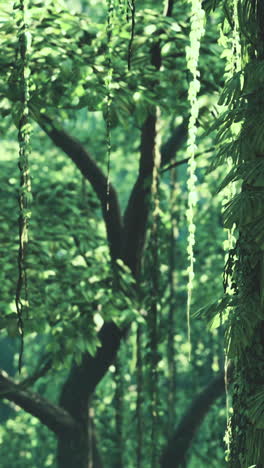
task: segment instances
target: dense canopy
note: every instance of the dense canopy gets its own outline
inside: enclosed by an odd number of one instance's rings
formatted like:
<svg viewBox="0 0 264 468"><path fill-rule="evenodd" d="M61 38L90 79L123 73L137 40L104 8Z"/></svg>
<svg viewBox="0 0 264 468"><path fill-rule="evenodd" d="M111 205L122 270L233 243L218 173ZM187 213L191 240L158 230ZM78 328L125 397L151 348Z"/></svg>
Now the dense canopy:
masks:
<svg viewBox="0 0 264 468"><path fill-rule="evenodd" d="M264 449L263 277L264 273L263 128L264 7L261 0L165 0L104 0L18 0L13 3L0 2L0 122L1 144L0 315L0 464L2 468L182 468L263 467Z"/></svg>

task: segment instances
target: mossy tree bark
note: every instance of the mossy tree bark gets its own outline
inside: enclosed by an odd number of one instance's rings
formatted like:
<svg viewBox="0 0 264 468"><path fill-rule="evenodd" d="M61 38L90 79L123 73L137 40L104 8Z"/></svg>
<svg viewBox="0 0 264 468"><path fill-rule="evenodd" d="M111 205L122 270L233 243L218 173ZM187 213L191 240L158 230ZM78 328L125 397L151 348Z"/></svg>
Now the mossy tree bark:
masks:
<svg viewBox="0 0 264 468"><path fill-rule="evenodd" d="M241 128L229 146L232 152L233 166L231 180L242 180L241 191L232 200L226 210L226 226L230 228L234 222L237 229L237 242L234 250L229 258L229 284L233 290L231 311L229 315L227 331L227 351L234 364L233 413L228 429L229 437L229 467L234 468L247 468L251 466L262 468L264 464L264 304L263 274L264 270L264 240L263 235L264 221L264 150L263 137L264 79L261 70L264 58L264 7L263 0L240 0L234 3L234 22L242 48L242 71L236 70L233 78L225 85L228 93L234 85L238 93L229 96L229 106L228 117L224 119L231 131L234 123L240 122Z"/></svg>

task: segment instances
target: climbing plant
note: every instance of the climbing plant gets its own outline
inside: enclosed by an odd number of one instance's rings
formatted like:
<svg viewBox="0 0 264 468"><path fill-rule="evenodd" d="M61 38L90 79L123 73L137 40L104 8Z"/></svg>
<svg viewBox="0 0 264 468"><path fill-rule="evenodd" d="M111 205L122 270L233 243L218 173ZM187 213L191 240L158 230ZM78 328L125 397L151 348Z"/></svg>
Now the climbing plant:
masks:
<svg viewBox="0 0 264 468"><path fill-rule="evenodd" d="M196 201L195 184L196 180L195 170L196 166L195 156L197 148L196 144L197 122L199 112L198 95L200 89L200 85L198 63L201 39L204 33L204 25L205 17L201 0L190 0L191 12L190 20L191 24L190 31L190 43L186 50L187 67L191 75L191 80L189 84L188 95L188 99L190 103L190 115L188 127L187 152L188 160L188 180L187 184L188 188L188 203L187 218L189 235L188 236L188 246L187 251L189 260L188 275L187 319L189 350L189 357L191 353L191 339L190 312L192 296L192 291L194 276L194 263L195 261L194 254L195 234L194 209Z"/></svg>
<svg viewBox="0 0 264 468"><path fill-rule="evenodd" d="M159 415L158 394L158 373L157 369L158 359L158 336L159 314L159 289L160 269L159 246L159 223L160 219L159 192L159 170L161 162L160 147L160 110L157 108L156 138L154 150L155 151L153 169L152 192L153 204L152 213L152 225L150 237L150 243L149 247L152 260L152 271L150 277L150 288L151 296L148 321L149 327L150 354L151 366L150 374L151 402L151 441L152 445L151 456L151 466L157 468L158 458L158 419Z"/></svg>
<svg viewBox="0 0 264 468"><path fill-rule="evenodd" d="M111 106L113 97L111 89L113 77L113 73L112 54L113 54L112 37L114 25L115 13L115 8L114 0L107 0L107 24L106 28L107 32L107 46L106 61L107 71L105 79L106 91L106 133L107 155L107 172L106 205L106 210L109 211L110 182L110 173L111 151Z"/></svg>
<svg viewBox="0 0 264 468"><path fill-rule="evenodd" d="M215 87L222 69L218 65L218 51L214 34L206 46L211 55L199 64L203 72L199 77L193 53L198 60L199 42L193 16L191 30L190 71L186 74L185 46L189 41L189 2L166 2L165 14L161 14L161 2L139 1L135 17L135 2L110 0L102 5L101 1L84 2L81 15L68 10L69 2L51 0L39 1L30 3L34 37L30 58L30 113L36 124L37 139L33 143L31 170L35 188L28 270L32 307L25 323L29 341L40 356L42 370L18 384L1 373L1 397L8 388L7 397L38 417L54 432L58 440L58 465L64 467L98 465L112 466L116 462L128 468L158 466L167 444L175 434L175 404L177 400L177 418L185 417L185 411L195 392L203 389L218 374L215 337L211 349L202 334L203 324L194 324L194 363L192 375L186 357L188 347L185 341L186 271L186 224L180 221L179 236L171 235L170 207L168 202L169 182L165 176L160 183L161 168L176 156L182 158L179 174L179 190L175 195L174 220L184 218L187 197L185 164L187 123L190 114L188 151L195 151L197 125L197 99L202 93L209 109L207 98ZM14 48L15 26L8 16L1 31L0 65L4 64L0 79L1 100L4 95L5 118L20 116L15 107L21 96L16 75L10 76L17 64ZM200 240L212 249L205 260L196 255L196 267L203 270L203 293L193 293L193 298L202 304L206 295L214 295L217 279L213 278L211 260L217 258L211 239L203 240L203 231L217 230L218 217L215 222L208 220L197 229ZM0 324L3 334L13 318L11 300L13 266L2 260L5 287ZM2 238L6 241L13 218L12 197L14 183L11 162L4 162L6 197L9 215L1 213ZM186 437L188 445L180 447L179 458L189 458L187 451L197 424ZM202 188L201 213L206 213L208 191ZM198 463L210 444L196 445ZM175 261L169 265L167 248L170 237L170 250L176 247ZM9 261L13 243L9 240L3 256ZM55 464L54 455L41 458L40 464ZM201 178L207 161L206 156L196 174ZM30 440L21 455L23 462L30 452ZM34 352L26 349L30 362L34 364ZM41 391L43 398L28 389L36 382L34 392ZM208 406L200 413L199 420L208 412ZM186 100L190 81L190 88L190 104ZM222 452L220 448L216 457L222 461ZM192 197L198 187L190 186ZM22 369L22 375L30 371L29 366ZM187 153L193 164L195 154ZM177 288L171 277L177 275ZM170 291L167 284L169 274L171 279ZM120 348L120 360L114 361ZM134 349L132 364L131 359L131 345ZM6 465L15 466L8 458ZM192 164L191 179L195 182ZM189 217L192 235L193 220ZM206 366L201 377L201 366ZM103 461L98 461L99 450ZM37 319L31 311L37 310ZM52 383L47 390L49 378Z"/></svg>
<svg viewBox="0 0 264 468"><path fill-rule="evenodd" d="M132 69L131 68L132 50L132 49L135 33L135 26L136 6L136 0L132 0L127 2L129 10L130 10L131 14L131 35L129 40L128 51L128 70ZM127 16L129 20L129 13Z"/></svg>
<svg viewBox="0 0 264 468"><path fill-rule="evenodd" d="M241 0L224 4L224 26L234 38L232 53L236 52L232 76L228 78L219 103L226 106L215 126L219 128L217 139L217 154L213 167L220 164L227 164L228 158L232 158L232 165L219 190L239 180L240 191L226 204L224 214L224 226L230 230L235 224L236 242L230 251L225 269L224 278L226 297L221 301L220 307L213 309L225 317L226 325L226 345L228 358L231 362L233 389L233 411L229 431L229 444L228 461L231 468L238 468L262 465L264 456L263 448L264 444L263 405L264 398L263 385L264 381L263 348L263 247L264 165L264 150L262 126L263 118L263 92L264 34L263 30L264 10L263 2L256 0Z"/></svg>
<svg viewBox="0 0 264 468"><path fill-rule="evenodd" d="M19 161L18 165L20 173L19 204L19 242L18 265L18 276L16 292L16 306L18 317L18 326L21 339L21 347L19 357L19 371L21 372L24 343L24 332L23 311L28 308L28 295L27 282L26 259L26 252L28 241L28 228L30 216L30 203L31 189L29 169L30 140L31 126L29 118L30 81L30 62L29 62L31 43L31 35L28 24L28 4L27 0L21 0L14 5L15 17L17 28L18 45L17 50L17 68L14 72L20 84L20 92L21 100L18 104L20 108L19 111L18 132L19 152ZM24 287L24 297L22 297L23 289Z"/></svg>
<svg viewBox="0 0 264 468"><path fill-rule="evenodd" d="M106 206L106 210L109 211L109 198L110 176L111 151L112 147L111 142L111 128L113 125L112 117L113 89L115 88L114 77L114 67L113 63L114 57L114 53L113 34L122 34L126 37L127 24L130 24L130 36L128 40L127 53L127 63L128 71L131 71L132 50L135 33L136 13L136 0L107 0L107 14L106 35L107 39L106 54L106 73L105 77L106 95L106 109L105 113L106 127L107 160L107 183Z"/></svg>

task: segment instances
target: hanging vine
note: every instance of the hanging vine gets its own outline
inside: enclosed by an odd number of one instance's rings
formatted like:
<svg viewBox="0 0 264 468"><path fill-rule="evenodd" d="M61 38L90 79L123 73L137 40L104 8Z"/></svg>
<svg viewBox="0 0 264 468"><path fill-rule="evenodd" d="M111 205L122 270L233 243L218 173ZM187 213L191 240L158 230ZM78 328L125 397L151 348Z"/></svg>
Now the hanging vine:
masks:
<svg viewBox="0 0 264 468"><path fill-rule="evenodd" d="M111 138L111 129L112 123L111 114L111 110L113 99L112 87L114 70L113 67L113 35L114 27L118 26L118 30L122 29L123 20L125 15L127 22L131 21L131 33L128 46L128 56L127 58L128 70L131 70L132 49L135 33L136 0L111 0L107 0L107 23L106 30L107 42L106 61L107 71L105 79L106 93L106 134L107 156L107 177L106 200L106 211L109 211L110 180L112 143Z"/></svg>
<svg viewBox="0 0 264 468"><path fill-rule="evenodd" d="M189 350L189 360L191 353L191 336L190 313L194 275L194 263L195 261L194 254L195 234L194 209L196 201L195 184L197 179L195 174L196 166L195 154L197 149L196 144L197 126L197 122L199 111L199 107L197 98L200 88L198 64L201 39L204 33L204 26L205 16L201 0L190 0L191 6L191 13L190 44L186 49L187 66L192 76L188 91L188 99L190 103L190 115L188 127L187 153L188 161L188 179L187 183L188 191L188 208L186 213L188 225L188 245L187 250L189 262L188 273L188 283L187 290L188 294L187 301L187 323Z"/></svg>
<svg viewBox="0 0 264 468"><path fill-rule="evenodd" d="M240 189L225 206L224 215L224 227L230 230L235 225L237 241L229 253L224 272L224 281L225 291L230 288L230 294L226 294L215 310L215 316L221 310L226 324L226 344L227 356L233 367L232 376L233 389L232 402L233 410L228 429L229 443L228 460L230 468L242 468L250 466L262 466L264 457L264 393L263 389L264 371L263 313L264 309L264 211L264 168L263 109L264 82L263 78L264 58L264 5L262 0L239 0L233 2L233 19L229 9L224 8L225 22L229 24L231 38L233 34L233 48L239 56L230 58L234 64L233 74L226 82L219 102L226 107L213 128L218 128L216 143L216 155L214 167L223 164L227 165L228 159L232 157L232 165L219 189L223 189L230 184L239 181Z"/></svg>
<svg viewBox="0 0 264 468"><path fill-rule="evenodd" d="M158 376L158 372L157 368L158 362L158 321L159 299L159 215L159 170L161 161L161 157L159 149L161 144L160 139L160 109L157 107L156 112L157 125L156 123L156 138L154 150L154 163L153 168L152 191L153 208L152 215L152 227L150 237L150 250L152 262L151 271L151 301L149 317L148 321L149 325L150 349L151 373L150 379L151 391L151 444L152 448L151 455L151 467L156 468L158 461Z"/></svg>
<svg viewBox="0 0 264 468"><path fill-rule="evenodd" d="M238 0L233 0L233 21L234 25L233 34L233 45L232 50L233 48L234 66L234 70L239 72L241 70L242 62L242 53L240 40L239 29L238 5Z"/></svg>
<svg viewBox="0 0 264 468"><path fill-rule="evenodd" d="M114 377L116 386L115 393L114 404L115 402L115 416L116 440L117 464L119 468L123 468L123 454L124 450L123 427L123 416L124 410L123 406L124 400L123 375L123 366L121 354L122 350L117 354L115 364L115 373Z"/></svg>
<svg viewBox="0 0 264 468"><path fill-rule="evenodd" d="M227 33L225 33L225 26L222 27L219 43L224 46L226 59L226 79L231 80L235 73L240 72L242 66L241 47L239 31L238 4L238 0L233 0L232 11L232 18L233 26L230 39L230 24ZM223 249L226 253L225 257L226 265L224 271L223 280L224 292L231 296L236 293L236 286L233 280L233 272L236 260L236 248L235 225L233 224L227 231L227 241L224 241ZM231 429L230 425L231 421L230 416L230 406L229 402L230 398L229 385L228 370L230 363L228 359L228 352L224 343L224 354L225 362L224 366L225 380L226 410L227 429L225 439L227 447L227 454L230 450L230 437ZM223 206L230 202L234 197L236 193L235 183L233 182L228 185L225 190L225 194L223 202ZM227 162L227 172L231 172L233 164L232 157L228 157ZM222 311L220 315L221 326L224 326L223 322Z"/></svg>
<svg viewBox="0 0 264 468"><path fill-rule="evenodd" d="M143 342L143 329L142 324L138 323L137 327L136 336L136 370L137 390L136 413L136 431L137 439L136 462L136 468L142 468L143 464L143 450L144 446L143 435L143 417L142 410L144 402L143 387L143 354L142 350Z"/></svg>
<svg viewBox="0 0 264 468"><path fill-rule="evenodd" d="M112 48L113 20L114 22L114 0L107 0L108 11L107 12L107 26L106 30L107 34L107 49L106 58L107 72L105 80L106 90L106 133L107 155L107 177L106 200L106 211L109 211L110 182L111 150L112 152L111 131L111 107L113 98L111 88L111 86L113 79Z"/></svg>
<svg viewBox="0 0 264 468"><path fill-rule="evenodd" d="M128 70L132 69L131 68L132 50L132 49L135 33L135 24L136 4L136 0L128 0L128 7L131 13L131 34L128 47ZM129 19L129 12L128 14L128 21Z"/></svg>
<svg viewBox="0 0 264 468"><path fill-rule="evenodd" d="M170 293L169 307L167 323L167 352L168 374L168 421L167 425L168 431L168 438L171 435L175 424L176 416L176 397L177 393L176 388L176 371L175 348L175 344L176 324L175 315L176 275L176 262L175 247L176 239L178 234L177 229L176 212L177 214L177 201L178 189L176 179L176 168L173 168L171 172L170 195L170 221L171 225L170 232L170 239L168 251L169 279L169 295Z"/></svg>
<svg viewBox="0 0 264 468"><path fill-rule="evenodd" d="M30 209L31 187L29 171L30 140L31 128L29 117L29 108L30 90L29 86L30 70L29 60L31 44L31 36L28 25L28 5L26 0L21 0L13 6L16 13L16 18L18 42L18 70L20 78L21 92L21 114L18 125L19 159L18 166L20 171L19 208L20 212L19 219L19 241L18 264L18 277L16 291L16 307L18 318L18 328L21 340L21 344L18 365L19 371L21 373L24 345L24 327L23 314L24 310L28 308L28 293L27 282L26 259L26 250L28 242L28 231L30 215ZM23 292L24 288L24 298L22 298Z"/></svg>

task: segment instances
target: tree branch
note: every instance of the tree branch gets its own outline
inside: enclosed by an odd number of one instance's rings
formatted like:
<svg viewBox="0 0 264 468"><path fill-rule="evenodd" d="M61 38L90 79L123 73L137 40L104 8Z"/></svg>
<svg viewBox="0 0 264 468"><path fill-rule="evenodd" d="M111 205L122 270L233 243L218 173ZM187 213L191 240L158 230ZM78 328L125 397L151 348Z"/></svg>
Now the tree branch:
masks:
<svg viewBox="0 0 264 468"><path fill-rule="evenodd" d="M152 181L154 165L157 125L157 110L154 106L152 111L147 117L142 127L141 132L140 159L138 177L132 190L124 216L124 227L122 251L122 257L125 263L129 266L135 277L139 276L141 262L147 229L148 218L150 209L150 204ZM151 51L150 61L157 71L160 69L162 61L159 36L157 34L157 40L154 39ZM169 0L165 6L163 16L168 17L172 15L173 0ZM150 86L156 86L157 80L153 80Z"/></svg>
<svg viewBox="0 0 264 468"><path fill-rule="evenodd" d="M50 353L48 353L43 356L42 356L37 364L36 368L32 375L29 376L19 383L20 389L24 389L32 385L39 379L47 374L52 367L52 359Z"/></svg>
<svg viewBox="0 0 264 468"><path fill-rule="evenodd" d="M154 163L155 142L156 134L156 110L153 115L149 115L143 125L141 135L141 154L139 171L139 175L131 193L124 217L123 249L122 256L123 260L131 269L136 278L138 277L147 228L148 217L150 208L150 203L152 178Z"/></svg>
<svg viewBox="0 0 264 468"><path fill-rule="evenodd" d="M154 106L152 112L147 117L142 127L141 132L140 159L138 177L132 190L124 216L124 223L123 244L122 257L125 263L129 266L135 277L139 276L143 251L147 229L148 218L150 209L150 203L152 183L155 155L157 116L157 110ZM151 51L151 64L159 71L161 64L161 50L159 42L154 42ZM154 81L151 85L155 85Z"/></svg>
<svg viewBox="0 0 264 468"><path fill-rule="evenodd" d="M187 141L188 129L188 119L186 119L173 130L171 135L166 142L162 144L161 149L161 167L169 163L176 156L178 151L182 146L185 141ZM168 166L170 167L164 169L164 171L170 168L172 166Z"/></svg>
<svg viewBox="0 0 264 468"><path fill-rule="evenodd" d="M154 108L153 113L149 114L142 128L141 145L141 154L138 178L131 195L125 215L125 228L122 232L122 224L117 196L115 190L110 185L110 211L106 210L107 179L80 143L75 140L63 130L57 128L47 116L38 116L37 120L43 129L57 146L61 148L73 161L93 187L101 203L104 217L106 224L111 255L114 260L120 256L131 269L135 276L137 276L147 227L147 220L150 206L149 201L154 163L154 155L156 132L156 110ZM89 353L85 353L80 366L74 365L71 370L67 379L63 386L60 399L60 403L76 420L81 421L87 411L89 399L96 387L107 371L109 366L114 360L122 338L127 333L127 328L121 330L113 323L105 323L99 333L99 338L102 344L93 358ZM151 60L158 70L161 64L160 45L157 41L153 46ZM121 243L122 233L123 238Z"/></svg>
<svg viewBox="0 0 264 468"><path fill-rule="evenodd" d="M120 251L122 231L122 222L117 194L112 184L110 184L108 198L107 195L107 178L80 142L76 140L64 130L60 128L46 115L37 115L34 113L35 118L41 127L54 143L66 153L76 165L83 175L91 184L101 203L102 210L107 232L108 239L111 257L114 260L120 257ZM109 205L109 209L107 209L107 201Z"/></svg>
<svg viewBox="0 0 264 468"><path fill-rule="evenodd" d="M213 379L209 384L193 401L182 418L174 433L170 439L163 453L161 463L161 468L179 468L185 463L187 452L191 445L194 437L200 425L207 414L211 406L217 398L219 398L224 392L225 387L224 380L224 373L221 374Z"/></svg>
<svg viewBox="0 0 264 468"><path fill-rule="evenodd" d="M174 0L166 0L164 9L163 16L167 17L171 17L172 16Z"/></svg>
<svg viewBox="0 0 264 468"><path fill-rule="evenodd" d="M109 190L109 199L107 200L107 179L96 163L82 145L62 129L58 128L48 116L34 116L41 127L57 146L63 150L72 160L80 170L84 176L91 184L98 197L101 202L102 210L106 226L111 257L114 260L121 257L121 249L122 223L119 204L116 192L111 183ZM114 323L105 323L99 333L99 338L102 345L98 350L94 357L88 353L84 353L82 362L80 366L73 365L69 375L63 387L60 400L61 406L80 422L83 419L90 396L94 391L98 383L103 377L108 369L109 365L113 362L122 338L126 333L126 329L121 331ZM109 210L105 207L108 200L109 206Z"/></svg>
<svg viewBox="0 0 264 468"><path fill-rule="evenodd" d="M19 406L27 412L39 419L39 421L45 425L51 430L57 434L63 433L66 431L73 431L78 428L78 424L67 411L49 401L37 393L24 389L12 379L3 371L0 371L0 397L5 398Z"/></svg>
<svg viewBox="0 0 264 468"><path fill-rule="evenodd" d="M110 366L114 361L117 351L119 348L121 339L125 336L127 329L120 330L114 323L110 322L104 324L99 333L99 338L102 344L102 346L98 348L96 356L92 357L88 352L84 354L82 362L80 366L74 365L73 366L68 377L63 386L60 399L60 403L63 408L67 409L72 416L78 420L82 418L82 416L87 409L88 402L98 384L104 376Z"/></svg>
<svg viewBox="0 0 264 468"><path fill-rule="evenodd" d="M160 171L162 173L172 169L180 165L187 163L190 159L191 158L186 158L179 161L177 161L168 166L164 168ZM205 154L210 153L213 151L213 148L210 148L202 152L198 153L195 155L195 159Z"/></svg>

